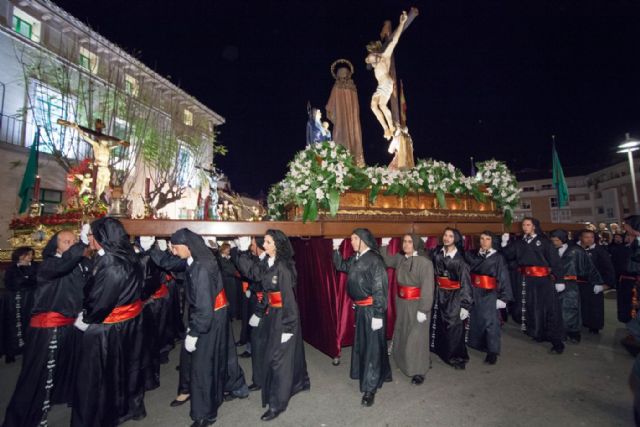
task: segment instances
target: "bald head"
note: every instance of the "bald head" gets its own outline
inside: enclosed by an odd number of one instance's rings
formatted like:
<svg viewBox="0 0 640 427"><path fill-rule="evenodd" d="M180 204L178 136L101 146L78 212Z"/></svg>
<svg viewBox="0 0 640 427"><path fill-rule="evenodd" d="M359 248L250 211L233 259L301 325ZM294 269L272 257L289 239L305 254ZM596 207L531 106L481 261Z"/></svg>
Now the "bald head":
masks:
<svg viewBox="0 0 640 427"><path fill-rule="evenodd" d="M68 250L71 246L77 242L77 237L72 231L64 230L59 232L57 238L57 253L62 254Z"/></svg>

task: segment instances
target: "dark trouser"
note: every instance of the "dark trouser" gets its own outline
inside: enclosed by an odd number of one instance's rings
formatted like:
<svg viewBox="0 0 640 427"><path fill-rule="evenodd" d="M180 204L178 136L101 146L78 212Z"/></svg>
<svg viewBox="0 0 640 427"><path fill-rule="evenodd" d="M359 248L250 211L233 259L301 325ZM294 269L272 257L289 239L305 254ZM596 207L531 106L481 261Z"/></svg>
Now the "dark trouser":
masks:
<svg viewBox="0 0 640 427"><path fill-rule="evenodd" d="M500 313L496 307L497 296L494 290L486 290L473 287L473 294L474 303L470 315L469 340L468 345L473 348L490 353L499 354L501 347L501 330Z"/></svg>
<svg viewBox="0 0 640 427"><path fill-rule="evenodd" d="M556 345L562 344L563 330L563 323L559 297L552 280L550 276L543 277L525 277L523 295L526 300L524 304L526 309L524 317L524 326L528 335L535 339L540 341L547 340Z"/></svg>

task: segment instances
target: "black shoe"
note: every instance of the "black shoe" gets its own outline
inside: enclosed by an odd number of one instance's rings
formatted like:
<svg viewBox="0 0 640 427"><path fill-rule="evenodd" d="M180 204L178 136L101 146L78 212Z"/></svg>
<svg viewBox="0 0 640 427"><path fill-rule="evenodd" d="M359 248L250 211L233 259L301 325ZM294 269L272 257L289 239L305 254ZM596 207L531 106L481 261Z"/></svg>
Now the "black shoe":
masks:
<svg viewBox="0 0 640 427"><path fill-rule="evenodd" d="M270 409L269 409L262 415L260 419L263 421L270 421L278 417L281 412L282 411L273 411Z"/></svg>
<svg viewBox="0 0 640 427"><path fill-rule="evenodd" d="M592 334L597 334L595 335L599 334L599 329L594 328L590 328L589 331Z"/></svg>
<svg viewBox="0 0 640 427"><path fill-rule="evenodd" d="M258 385L254 383L252 383L252 384L248 386L249 391L257 391L261 389L262 388Z"/></svg>
<svg viewBox="0 0 640 427"><path fill-rule="evenodd" d="M465 370L466 368L466 363L464 362L459 362L461 363L457 363L453 364L454 369L457 370Z"/></svg>
<svg viewBox="0 0 640 427"><path fill-rule="evenodd" d="M424 376L420 375L416 375L412 377L411 384L415 385L419 385L423 384L424 380Z"/></svg>
<svg viewBox="0 0 640 427"><path fill-rule="evenodd" d="M239 341L235 343L236 347L240 347L241 346L246 345L246 341Z"/></svg>
<svg viewBox="0 0 640 427"><path fill-rule="evenodd" d="M557 354L559 355L563 353L565 348L564 344L562 344L561 342L553 345L553 346L549 351L550 354Z"/></svg>
<svg viewBox="0 0 640 427"><path fill-rule="evenodd" d="M361 402L362 406L371 407L374 403L375 397L375 393L367 392L366 391L363 395L362 400Z"/></svg>
<svg viewBox="0 0 640 427"><path fill-rule="evenodd" d="M203 419L194 421L191 425L191 427L204 427L209 426L215 423L216 422L216 418L212 418L214 419Z"/></svg>
<svg viewBox="0 0 640 427"><path fill-rule="evenodd" d="M177 407L182 405L188 401L190 400L190 396L183 400L174 399L170 404L171 407Z"/></svg>
<svg viewBox="0 0 640 427"><path fill-rule="evenodd" d="M571 333L567 333L567 338L569 342L573 344L577 344L580 343L581 339L581 334L578 332L569 332Z"/></svg>
<svg viewBox="0 0 640 427"><path fill-rule="evenodd" d="M387 378L385 378L384 382L389 383L393 381L391 373Z"/></svg>
<svg viewBox="0 0 640 427"><path fill-rule="evenodd" d="M487 353L487 355L484 361L485 364L494 365L496 364L497 360L497 354L495 353Z"/></svg>
<svg viewBox="0 0 640 427"><path fill-rule="evenodd" d="M144 412L136 415L132 418L134 421L138 421L143 420L146 416L146 412Z"/></svg>
<svg viewBox="0 0 640 427"><path fill-rule="evenodd" d="M15 363L16 360L14 356L5 356L5 363L9 364L11 363Z"/></svg>
<svg viewBox="0 0 640 427"><path fill-rule="evenodd" d="M247 351L244 351L244 352L238 355L238 357L243 358L249 358L251 357L251 353Z"/></svg>

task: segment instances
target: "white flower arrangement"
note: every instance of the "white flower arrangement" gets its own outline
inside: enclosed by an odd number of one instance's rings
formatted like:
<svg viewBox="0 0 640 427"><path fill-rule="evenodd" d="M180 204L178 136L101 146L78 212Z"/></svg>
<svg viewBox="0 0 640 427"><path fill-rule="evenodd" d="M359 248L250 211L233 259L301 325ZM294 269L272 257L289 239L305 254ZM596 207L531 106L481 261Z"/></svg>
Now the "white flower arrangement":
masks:
<svg viewBox="0 0 640 427"><path fill-rule="evenodd" d="M478 174L474 177L466 177L460 170L450 163L430 159L426 160L419 160L414 168L402 171L390 170L385 167L373 166L362 169L356 166L355 162L348 150L332 141L313 144L299 152L289 164L289 170L282 181L271 187L268 197L269 214L275 219L285 219L287 206L293 204L304 208L303 221L317 219L319 210L329 210L331 216L335 216L339 206L340 195L348 190L362 190L369 189L369 197L373 202L381 190L387 195L404 196L408 193L421 191L435 194L440 208L447 209L445 194L457 196L470 195L480 201L485 201L486 197L480 187L484 186L488 195L493 198L505 216L505 221L510 223L513 211L518 202L519 192L515 178L504 163L494 160L478 163Z"/></svg>

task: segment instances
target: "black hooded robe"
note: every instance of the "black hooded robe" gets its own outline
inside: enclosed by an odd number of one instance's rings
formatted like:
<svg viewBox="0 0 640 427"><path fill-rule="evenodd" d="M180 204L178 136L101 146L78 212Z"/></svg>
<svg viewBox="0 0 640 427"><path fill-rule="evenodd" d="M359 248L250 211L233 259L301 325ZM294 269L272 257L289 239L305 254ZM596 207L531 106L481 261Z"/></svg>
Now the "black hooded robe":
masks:
<svg viewBox="0 0 640 427"><path fill-rule="evenodd" d="M603 284L602 279L586 252L581 246L574 244L569 244L561 257L563 276L559 281L563 281L565 285L565 290L559 294L565 331L571 334L579 333L582 326L582 314L584 310L581 304L581 299L580 288L583 287L589 290L593 294L593 286Z"/></svg>
<svg viewBox="0 0 640 427"><path fill-rule="evenodd" d="M604 291L596 295L593 291L593 286L601 283L586 282L580 284L579 288L580 292L582 313L582 322L583 326L593 331L601 330L604 326ZM604 283L612 288L616 287L616 275L611 256L605 247L598 245L594 245L593 247L585 249L597 271L598 271Z"/></svg>
<svg viewBox="0 0 640 427"><path fill-rule="evenodd" d="M562 269L559 255L557 250L545 236L538 235L529 243L522 239L517 240L511 243L502 250L507 260L514 260L517 267L517 280L521 285L522 293L514 297L520 300L520 307L524 306L521 315L522 329L530 336L539 341L547 340L556 345L562 344L563 330L562 316L559 298L555 285L562 276ZM538 277L526 274L526 267L542 267L550 269L550 274Z"/></svg>
<svg viewBox="0 0 640 427"><path fill-rule="evenodd" d="M287 264L276 260L273 266L269 267L266 261L261 261L247 252L240 252L237 265L242 275L255 282L260 282L264 293L262 299L257 305L255 313L260 319L259 325L260 331L256 334L258 338L265 338L260 345L264 348L257 385L262 386L262 407L269 405L270 411L281 412L287 409L290 398L298 392L310 389L310 381L308 376L298 309L294 291L296 283L295 274ZM282 301L281 308L269 303L268 293L280 293ZM287 342L281 343L282 333L294 334ZM252 348L252 352L261 351Z"/></svg>
<svg viewBox="0 0 640 427"><path fill-rule="evenodd" d="M36 282L38 263L32 262L27 266L19 266L15 263L10 266L4 274L5 288L10 291L5 313L6 331L4 338L4 354L10 358L22 354L24 347L34 299L34 291L36 286Z"/></svg>
<svg viewBox="0 0 640 427"><path fill-rule="evenodd" d="M72 325L82 308L83 292L85 273L81 264L85 247L82 243L78 243L69 248L62 256L56 256L57 236L55 234L43 252L43 261L38 268L37 287L35 292L31 326L28 330L22 366L16 387L6 412L4 427L34 427L46 423L49 406L56 404L71 403L75 378L76 348L82 333Z"/></svg>
<svg viewBox="0 0 640 427"><path fill-rule="evenodd" d="M334 251L334 263L336 270L348 274L347 284L349 296L355 301L355 333L351 359L350 378L359 379L361 392L375 393L384 383L392 380L392 376L386 342L386 319L388 288L388 278L384 262L379 254L371 249L359 256L354 255L345 261L338 251ZM371 330L373 317L383 319L383 327L375 331ZM372 237L368 240L360 236L370 248L376 247L375 242ZM372 297L372 305L359 305L357 302Z"/></svg>
<svg viewBox="0 0 640 427"><path fill-rule="evenodd" d="M81 339L81 352L77 370L77 379L74 395L71 427L112 427L131 419L139 419L146 416L144 401L144 379L141 365L143 340L142 305L140 299L144 278L144 274L121 223L111 218L104 218L91 223L94 238L104 247L96 256L86 288L83 315L84 322L89 324Z"/></svg>
<svg viewBox="0 0 640 427"><path fill-rule="evenodd" d="M473 305L473 299L468 266L459 248L452 258L444 254L442 247L436 247L433 256L434 271L436 278L436 289L435 304L432 317L432 333L431 348L446 364L464 366L469 359L465 341L466 336L465 323L460 317L461 308L466 308L470 313ZM459 283L459 289L446 289L440 282L443 278Z"/></svg>
<svg viewBox="0 0 640 427"><path fill-rule="evenodd" d="M513 297L509 270L502 254L498 252L493 252L486 257L480 254L479 250L471 252L466 252L465 257L470 267L470 274L473 298L473 307L470 313L470 321L468 346L489 353L500 354L501 348L501 327L500 314L496 306L498 298L506 303L513 301ZM487 276L495 280L497 287L491 289L483 287L483 276Z"/></svg>

